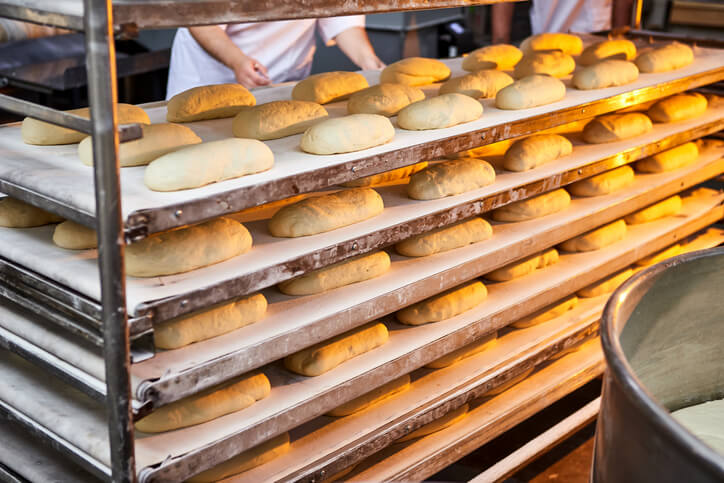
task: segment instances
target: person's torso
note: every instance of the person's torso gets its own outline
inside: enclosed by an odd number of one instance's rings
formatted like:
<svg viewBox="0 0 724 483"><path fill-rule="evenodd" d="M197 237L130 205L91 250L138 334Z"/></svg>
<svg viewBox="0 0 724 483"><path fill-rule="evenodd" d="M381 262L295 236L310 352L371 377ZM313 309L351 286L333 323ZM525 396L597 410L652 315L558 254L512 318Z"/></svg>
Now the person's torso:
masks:
<svg viewBox="0 0 724 483"><path fill-rule="evenodd" d="M609 29L611 16L612 0L533 0L530 13L532 33L537 34L547 32L590 32Z"/></svg>

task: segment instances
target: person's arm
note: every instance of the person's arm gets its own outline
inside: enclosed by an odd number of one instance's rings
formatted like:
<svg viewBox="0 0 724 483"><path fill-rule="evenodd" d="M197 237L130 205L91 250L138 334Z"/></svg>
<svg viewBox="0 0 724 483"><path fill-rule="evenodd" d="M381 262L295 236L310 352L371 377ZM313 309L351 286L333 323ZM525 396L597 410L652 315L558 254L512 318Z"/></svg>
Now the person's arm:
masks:
<svg viewBox="0 0 724 483"><path fill-rule="evenodd" d="M194 38L208 54L229 68L234 72L237 82L248 88L266 85L270 83L267 73L266 67L254 59L248 56L233 42L222 28L218 26L199 26L188 28Z"/></svg>
<svg viewBox="0 0 724 483"><path fill-rule="evenodd" d="M633 0L614 0L612 8L612 20L611 24L612 28L627 26L631 25L631 18L632 14Z"/></svg>
<svg viewBox="0 0 724 483"><path fill-rule="evenodd" d="M491 39L493 44L506 43L510 43L511 39L511 33L514 3L509 3L499 3L492 5L492 13L491 17L492 32Z"/></svg>
<svg viewBox="0 0 724 483"><path fill-rule="evenodd" d="M345 30L338 34L334 39L339 47L351 61L364 70L375 70L384 68L385 64L377 57L371 45L365 30L363 27L353 27Z"/></svg>

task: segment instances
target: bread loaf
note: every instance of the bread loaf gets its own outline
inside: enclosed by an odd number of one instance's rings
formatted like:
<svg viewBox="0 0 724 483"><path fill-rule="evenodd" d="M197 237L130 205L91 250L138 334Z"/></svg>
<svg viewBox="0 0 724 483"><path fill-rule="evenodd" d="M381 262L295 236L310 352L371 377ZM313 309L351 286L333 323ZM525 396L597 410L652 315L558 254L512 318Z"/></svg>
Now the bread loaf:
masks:
<svg viewBox="0 0 724 483"><path fill-rule="evenodd" d="M427 364L425 367L433 369L438 369L447 367L467 358L482 352L494 345L495 345L497 337L497 330L495 332L488 334L477 340L458 349L453 351L446 355Z"/></svg>
<svg viewBox="0 0 724 483"><path fill-rule="evenodd" d="M618 168L572 183L567 189L571 195L582 197L589 197L605 195L622 189L630 185L634 180L634 171L630 166L625 165Z"/></svg>
<svg viewBox="0 0 724 483"><path fill-rule="evenodd" d="M572 83L578 89L585 90L598 89L628 84L638 79L639 73L638 69L634 63L621 60L606 60L596 64L580 69L573 75Z"/></svg>
<svg viewBox="0 0 724 483"><path fill-rule="evenodd" d="M86 227L70 220L66 220L56 226L53 235L53 243L57 246L67 249L76 250L93 249L98 247L96 231L94 229Z"/></svg>
<svg viewBox="0 0 724 483"><path fill-rule="evenodd" d="M643 209L628 215L624 217L625 222L630 225L650 222L667 216L671 216L676 214L681 210L682 202L680 196L675 195L659 202L651 205Z"/></svg>
<svg viewBox="0 0 724 483"><path fill-rule="evenodd" d="M578 299L574 294L562 300L537 311L512 323L511 326L518 329L524 329L530 327L549 321L558 317L573 309L578 304Z"/></svg>
<svg viewBox="0 0 724 483"><path fill-rule="evenodd" d="M218 84L195 87L175 95L168 102L166 120L170 122L191 122L212 119L234 117L243 107L255 105L256 101L253 95L243 86L239 84Z"/></svg>
<svg viewBox="0 0 724 483"><path fill-rule="evenodd" d="M677 94L658 101L649 108L647 114L654 122L674 122L693 118L701 115L707 110L708 104L705 96L697 92Z"/></svg>
<svg viewBox="0 0 724 483"><path fill-rule="evenodd" d="M568 76L575 68L575 62L571 56L560 51L554 50L555 51L533 52L525 55L515 67L513 76L518 79L536 74L544 74L558 78Z"/></svg>
<svg viewBox="0 0 724 483"><path fill-rule="evenodd" d="M495 172L492 166L485 161L473 158L462 158L464 159L446 161L434 164L412 175L407 186L407 193L410 198L420 200L436 199L448 196L452 196L493 184L495 177Z"/></svg>
<svg viewBox="0 0 724 483"><path fill-rule="evenodd" d="M596 297L602 295L612 292L633 275L633 271L629 266L626 269L619 271L582 289L577 292L577 295L581 297L588 298Z"/></svg>
<svg viewBox="0 0 724 483"><path fill-rule="evenodd" d="M581 65L585 66L589 66L605 60L620 60L629 61L635 59L637 50L634 43L625 39L615 39L595 43L585 48L580 56L578 60Z"/></svg>
<svg viewBox="0 0 724 483"><path fill-rule="evenodd" d="M397 83L414 86L426 85L442 81L446 79L450 76L450 69L442 62L436 59L417 57L409 57L388 65L381 71L380 83Z"/></svg>
<svg viewBox="0 0 724 483"><path fill-rule="evenodd" d="M484 301L487 296L487 290L482 282L476 280L463 284L417 303L397 311L395 315L399 322L408 325L419 325L448 319L472 309Z"/></svg>
<svg viewBox="0 0 724 483"><path fill-rule="evenodd" d="M411 237L396 244L395 249L400 255L412 257L427 256L461 247L491 238L492 234L492 228L488 222L478 216L473 218Z"/></svg>
<svg viewBox="0 0 724 483"><path fill-rule="evenodd" d="M527 275L538 269L557 263L559 259L559 255L556 249L550 248L539 253L529 256L488 273L484 277L489 280L500 282L504 282Z"/></svg>
<svg viewBox="0 0 724 483"><path fill-rule="evenodd" d="M242 108L234 118L232 124L232 130L235 137L262 140L271 140L302 133L317 122L328 117L326 109L319 104L313 102L294 100L274 101L256 106Z"/></svg>
<svg viewBox="0 0 724 483"><path fill-rule="evenodd" d="M669 258L679 255L682 251L680 244L677 243L643 258L635 262L636 265L644 267L653 265L663 261Z"/></svg>
<svg viewBox="0 0 724 483"><path fill-rule="evenodd" d="M522 42L520 47L524 54L536 51L559 50L570 55L577 55L581 54L583 47L582 40L576 35L561 33L541 33L527 38Z"/></svg>
<svg viewBox="0 0 724 483"><path fill-rule="evenodd" d="M483 108L480 102L466 95L455 93L449 93L414 103L404 108L398 113L397 122L399 127L410 130L424 130L445 128L472 121L480 118L483 112Z"/></svg>
<svg viewBox="0 0 724 483"><path fill-rule="evenodd" d="M583 130L583 138L585 142L593 144L614 142L634 137L650 132L653 128L651 121L645 114L634 112L633 113L617 114L610 114L598 117L587 123Z"/></svg>
<svg viewBox="0 0 724 483"><path fill-rule="evenodd" d="M511 203L493 211L492 216L495 221L508 222L519 222L541 217L561 211L569 206L571 200L570 196L565 189L558 189L531 198Z"/></svg>
<svg viewBox="0 0 724 483"><path fill-rule="evenodd" d="M566 89L565 85L558 79L550 76L537 74L522 78L498 91L496 98L496 107L503 109L513 110L530 108L548 104L559 101L565 97Z"/></svg>
<svg viewBox="0 0 724 483"><path fill-rule="evenodd" d="M699 150L696 142L689 142L648 157L635 163L635 171L642 173L657 173L669 171L686 166L696 161L699 155Z"/></svg>
<svg viewBox="0 0 724 483"><path fill-rule="evenodd" d="M687 45L678 42L674 42L665 46L659 48L655 48L641 53L636 59L636 64L642 73L654 73L675 70L686 66L690 64L694 61L694 55L692 49Z"/></svg>
<svg viewBox="0 0 724 483"><path fill-rule="evenodd" d="M11 228L27 228L62 222L64 218L36 207L11 197L0 198L0 226Z"/></svg>
<svg viewBox="0 0 724 483"><path fill-rule="evenodd" d="M471 72L488 69L511 70L519 62L523 55L522 51L513 45L505 44L496 44L479 48L470 52L467 56L463 58L462 67L465 70Z"/></svg>
<svg viewBox="0 0 724 483"><path fill-rule="evenodd" d="M425 95L423 91L416 87L403 84L387 83L376 85L355 93L350 98L347 104L347 111L351 114L365 113L382 115L388 117L397 115L400 110L412 103L425 99Z"/></svg>
<svg viewBox="0 0 724 483"><path fill-rule="evenodd" d="M395 130L389 119L383 116L372 114L354 114L343 117L324 120L312 126L303 134L300 145L302 150L309 153L322 155L352 152L366 149L386 143L393 139Z"/></svg>
<svg viewBox="0 0 724 483"><path fill-rule="evenodd" d="M428 161L424 161L415 164L369 176L346 182L341 184L341 186L348 187L368 187L401 180L408 178L413 174L425 169L428 165Z"/></svg>
<svg viewBox="0 0 724 483"><path fill-rule="evenodd" d="M324 104L345 99L352 94L370 86L366 79L362 74L356 72L336 71L334 72L328 72L312 75L297 83L292 90L292 100L314 102L320 104Z"/></svg>
<svg viewBox="0 0 724 483"><path fill-rule="evenodd" d="M537 134L515 141L508 149L505 153L503 167L508 170L517 172L526 171L571 154L573 149L572 143L566 137L556 134Z"/></svg>
<svg viewBox="0 0 724 483"><path fill-rule="evenodd" d="M337 407L327 413L328 416L337 417L342 417L359 412L367 408L408 389L410 386L410 376L405 374L363 395Z"/></svg>
<svg viewBox="0 0 724 483"><path fill-rule="evenodd" d="M622 240L625 236L627 231L626 224L623 219L620 219L580 235L561 243L560 247L564 250L570 252L581 252L592 251L600 249Z"/></svg>
<svg viewBox="0 0 724 483"><path fill-rule="evenodd" d="M466 95L475 98L494 98L499 90L511 84L513 80L509 75L504 72L497 70L482 70L459 77L450 79L440 86L439 94L457 93Z"/></svg>

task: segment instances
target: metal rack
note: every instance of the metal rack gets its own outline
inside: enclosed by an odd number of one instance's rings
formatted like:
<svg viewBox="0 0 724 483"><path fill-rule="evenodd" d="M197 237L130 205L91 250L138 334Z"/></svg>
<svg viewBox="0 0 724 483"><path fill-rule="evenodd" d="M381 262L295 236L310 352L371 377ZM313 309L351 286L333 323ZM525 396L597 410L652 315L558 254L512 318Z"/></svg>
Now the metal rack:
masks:
<svg viewBox="0 0 724 483"><path fill-rule="evenodd" d="M585 215L562 217L554 228L538 225L538 244L511 235L506 243L463 262L452 257L423 277L407 275L399 280L398 290L368 298L359 304L307 319L294 333L281 333L164 377L136 380L131 365L131 343L136 368L153 353L149 345L153 324L235 296L251 292L342 259L392 244L402 239L604 171L679 144L721 130L722 116L712 111L711 119L659 133L646 143L633 143L624 150L577 160L578 164L541 176L515 179L506 185L418 212L415 216L393 219L383 231L366 229L260 268L241 277L220 280L215 292L195 290L144 301L129 307L123 260L124 244L156 232L200 221L293 195L328 188L335 184L439 156L609 112L631 103L651 100L724 79L724 67L707 68L684 77L627 90L604 98L591 98L557 110L502 123L467 127L452 135L432 135L428 141L334 163L325 167L259 184L245 184L198 199L124 213L117 156L118 143L141 137L140 126L118 126L114 115L116 92L113 34L132 34L136 29L186 25L191 17L198 24L284 19L470 5L458 0L422 1L360 0L342 3L330 0L306 1L304 12L288 2L266 1L177 0L172 2L67 0L47 1L0 0L0 15L85 31L91 120L0 95L1 108L94 135L94 206L83 208L0 173L0 191L96 229L99 237L97 296L77 290L13 257L0 257L0 296L23 305L52 325L92 343L89 354L102 348L103 377L74 367L38 343L31 343L6 328L0 328L0 343L106 405L110 461L103 465L69 443L59 449L100 477L117 481L136 481L133 421L154 406L176 400L234 375L271 363L284 355L409 304L544 248L709 178L723 171L721 154L677 176L663 176L647 186L605 203L586 207ZM475 337L520 317L589 282L665 245L672 238L685 236L721 217L721 210L713 205L651 238L590 265L598 273L572 272L489 313L481 313L449 332L430 333L426 342L404 352L390 352L386 363L403 356L395 371L410 370L459 347ZM222 450L231 455L285 429L275 422L283 413L275 413L226 438L223 444L213 444L143 473L144 481L188 477L193 459L204 459L207 467L223 460ZM301 402L295 422L312 418L340 401L354 398L372 382L381 383L397 374L377 362L354 378L357 388L352 391L349 378L340 381L322 400L317 392ZM20 421L55 448L63 446L52 432L2 403L0 412ZM450 406L441 399L434 408L408 416L407 433ZM306 478L337 467L346 459L331 459L305 473ZM525 363L537 364L560 346L548 346ZM512 370L477 391L500 384L515 374ZM364 441L366 450L380 445L371 437ZM590 335L590 323L586 330L569 336ZM393 438L394 433L379 433L375 437ZM480 0L476 4L497 3L492 0Z"/></svg>

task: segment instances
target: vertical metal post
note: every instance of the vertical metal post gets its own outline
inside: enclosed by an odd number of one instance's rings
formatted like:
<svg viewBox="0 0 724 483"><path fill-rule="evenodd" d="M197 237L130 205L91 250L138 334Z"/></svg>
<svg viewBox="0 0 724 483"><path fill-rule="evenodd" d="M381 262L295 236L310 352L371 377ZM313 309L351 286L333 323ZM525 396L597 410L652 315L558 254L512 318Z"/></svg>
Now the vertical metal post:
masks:
<svg viewBox="0 0 724 483"><path fill-rule="evenodd" d="M94 176L96 199L96 225L99 241L99 265L101 281L105 369L107 386L107 407L113 480L117 482L135 482L135 468L130 379L129 338L126 312L123 225L120 194L120 171L118 159L118 142L116 108L117 93L115 47L114 43L111 0L84 0L84 12L87 74L93 136Z"/></svg>
<svg viewBox="0 0 724 483"><path fill-rule="evenodd" d="M643 0L634 0L632 7L631 14L631 28L634 30L641 30L641 22L642 12Z"/></svg>

